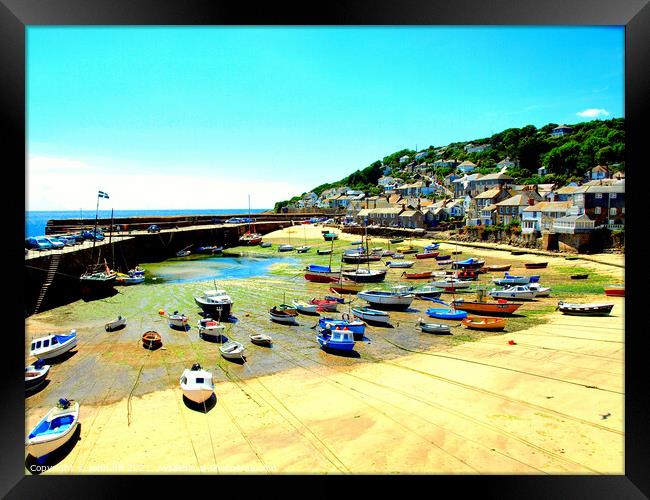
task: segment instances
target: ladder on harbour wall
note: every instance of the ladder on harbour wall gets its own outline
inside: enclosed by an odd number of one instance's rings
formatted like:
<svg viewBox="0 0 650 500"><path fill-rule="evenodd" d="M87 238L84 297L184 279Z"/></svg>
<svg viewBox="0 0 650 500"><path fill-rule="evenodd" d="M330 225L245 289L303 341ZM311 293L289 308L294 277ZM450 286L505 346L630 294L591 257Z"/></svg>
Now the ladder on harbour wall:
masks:
<svg viewBox="0 0 650 500"><path fill-rule="evenodd" d="M53 281L57 271L60 260L61 254L57 253L53 254L50 260L50 264L46 278L43 284L38 298L35 306L34 313L35 314L37 313L43 301L48 289L50 285Z"/></svg>

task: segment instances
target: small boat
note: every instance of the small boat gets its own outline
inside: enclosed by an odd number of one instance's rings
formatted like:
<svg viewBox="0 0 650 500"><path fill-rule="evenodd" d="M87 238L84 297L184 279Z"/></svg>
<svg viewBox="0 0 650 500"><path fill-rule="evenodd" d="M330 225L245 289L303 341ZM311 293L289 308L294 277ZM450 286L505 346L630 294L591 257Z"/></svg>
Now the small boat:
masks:
<svg viewBox="0 0 650 500"><path fill-rule="evenodd" d="M465 318L468 314L466 311L458 310L439 300L433 299L434 302L438 302L443 305L448 306L443 308L430 308L426 310L426 314L431 317L439 319L454 320L460 320Z"/></svg>
<svg viewBox="0 0 650 500"><path fill-rule="evenodd" d="M146 331L142 337L143 347L152 350L162 345L161 335L154 331Z"/></svg>
<svg viewBox="0 0 650 500"><path fill-rule="evenodd" d="M440 244L436 242L432 242L431 244L424 247L424 249L425 251L436 250L438 249Z"/></svg>
<svg viewBox="0 0 650 500"><path fill-rule="evenodd" d="M272 337L269 335L261 333L257 334L253 334L249 335L249 338L251 342L257 345L266 346L268 346L267 347L272 345Z"/></svg>
<svg viewBox="0 0 650 500"><path fill-rule="evenodd" d="M506 318L491 318L483 317L471 316L462 320L462 325L469 329L496 331L503 330L506 325Z"/></svg>
<svg viewBox="0 0 650 500"><path fill-rule="evenodd" d="M315 265L311 264L305 268L305 273L304 278L309 281L313 282L326 283L337 281L339 280L341 271L333 271L330 266L319 265Z"/></svg>
<svg viewBox="0 0 650 500"><path fill-rule="evenodd" d="M535 291L536 293L535 297L548 297L550 296L551 288L547 287L543 287L538 283L528 283L530 284L526 285L529 289Z"/></svg>
<svg viewBox="0 0 650 500"><path fill-rule="evenodd" d="M511 255L523 255L529 252L523 251L511 251Z"/></svg>
<svg viewBox="0 0 650 500"><path fill-rule="evenodd" d="M353 264L372 262L376 262L381 260L381 255L356 252L344 253L341 258L341 261L346 263Z"/></svg>
<svg viewBox="0 0 650 500"><path fill-rule="evenodd" d="M260 242L260 247L263 248L267 248L272 247L272 243L270 242L262 242L261 244Z"/></svg>
<svg viewBox="0 0 650 500"><path fill-rule="evenodd" d="M337 300L323 299L319 299L313 298L308 304L316 306L317 311L337 312L337 307L339 303Z"/></svg>
<svg viewBox="0 0 650 500"><path fill-rule="evenodd" d="M510 263L507 265L495 265L485 266L481 269L485 269L486 272L494 272L509 271L511 267Z"/></svg>
<svg viewBox="0 0 650 500"><path fill-rule="evenodd" d="M460 279L452 277L447 277L440 280L430 282L430 285L439 288L447 289L452 288L456 290L469 288L473 284L469 281Z"/></svg>
<svg viewBox="0 0 650 500"><path fill-rule="evenodd" d="M393 244L400 243L401 243L405 240L402 238L394 238L389 240L389 242Z"/></svg>
<svg viewBox="0 0 650 500"><path fill-rule="evenodd" d="M511 275L507 272L504 273L504 278L494 278L492 281L498 285L502 286L521 285L539 282L540 275L526 276L519 276Z"/></svg>
<svg viewBox="0 0 650 500"><path fill-rule="evenodd" d="M213 319L209 317L200 319L197 324L198 332L199 336L203 338L207 337L216 339L221 337L222 334L226 327L218 321L213 320Z"/></svg>
<svg viewBox="0 0 650 500"><path fill-rule="evenodd" d="M464 253L461 251L452 251L451 254L454 255L458 255Z"/></svg>
<svg viewBox="0 0 650 500"><path fill-rule="evenodd" d="M57 357L70 350L77 345L77 337L76 330L72 329L68 335L51 334L40 338L33 339L31 343L30 355L37 357L39 360L50 359Z"/></svg>
<svg viewBox="0 0 650 500"><path fill-rule="evenodd" d="M216 289L204 291L202 295L194 296L195 303L202 309L203 313L213 318L217 318L219 320L229 318L233 303L233 302L230 296L222 289Z"/></svg>
<svg viewBox="0 0 650 500"><path fill-rule="evenodd" d="M361 240L357 240L350 243L352 245L362 245L363 241Z"/></svg>
<svg viewBox="0 0 650 500"><path fill-rule="evenodd" d="M244 345L239 342L235 341L230 341L219 347L222 356L227 359L238 360L245 361L245 357L244 353L245 349Z"/></svg>
<svg viewBox="0 0 650 500"><path fill-rule="evenodd" d="M25 390L32 390L37 388L45 382L48 373L51 365L45 365L40 359L33 364L25 367Z"/></svg>
<svg viewBox="0 0 650 500"><path fill-rule="evenodd" d="M391 291L375 290L360 291L357 296L365 300L373 307L381 309L394 309L401 310L409 308L415 297L406 286L395 286Z"/></svg>
<svg viewBox="0 0 650 500"><path fill-rule="evenodd" d="M624 285L609 285L604 288L604 291L605 295L609 296L613 296L624 297L625 295L625 289Z"/></svg>
<svg viewBox="0 0 650 500"><path fill-rule="evenodd" d="M282 252L293 251L294 249L293 245L287 244L283 244L278 247L278 252Z"/></svg>
<svg viewBox="0 0 650 500"><path fill-rule="evenodd" d="M332 253L332 250L330 249L318 249L317 252L318 255L328 255Z"/></svg>
<svg viewBox="0 0 650 500"><path fill-rule="evenodd" d="M325 241L330 241L338 239L338 234L331 232L327 232L323 234L323 236Z"/></svg>
<svg viewBox="0 0 650 500"><path fill-rule="evenodd" d="M372 309L366 306L367 307L362 307L352 308L352 314L357 317L371 323L389 323L390 319L389 314L383 311Z"/></svg>
<svg viewBox="0 0 650 500"><path fill-rule="evenodd" d="M546 268L548 264L548 262L537 262L535 263L526 263L524 264L525 268L530 269L537 269Z"/></svg>
<svg viewBox="0 0 650 500"><path fill-rule="evenodd" d="M143 283L145 279L144 275L137 275L131 276L127 274L119 273L116 274L115 285L123 285L125 286L138 284Z"/></svg>
<svg viewBox="0 0 650 500"><path fill-rule="evenodd" d="M437 261L437 265L440 267L444 267L451 266L454 264L454 261L450 259L447 260Z"/></svg>
<svg viewBox="0 0 650 500"><path fill-rule="evenodd" d="M362 290L364 286L362 283L358 283L351 280L343 279L345 280L338 280L330 285L329 291L337 293L355 294Z"/></svg>
<svg viewBox="0 0 650 500"><path fill-rule="evenodd" d="M444 261L449 260L451 259L451 255L438 255L434 258L438 261Z"/></svg>
<svg viewBox="0 0 650 500"><path fill-rule="evenodd" d="M105 324L105 331L110 332L115 331L121 329L125 327L127 323L127 319L122 317L123 316L117 316L119 317L115 320L111 322Z"/></svg>
<svg viewBox="0 0 650 500"><path fill-rule="evenodd" d="M320 318L318 325L321 330L330 330L338 328L346 328L352 332L357 339L363 338L366 326L364 322L357 320L350 321L347 312L340 321L333 318Z"/></svg>
<svg viewBox="0 0 650 500"><path fill-rule="evenodd" d="M420 259L433 258L437 257L440 253L437 251L425 251L427 252L420 253L416 253L415 255L416 259Z"/></svg>
<svg viewBox="0 0 650 500"><path fill-rule="evenodd" d="M128 273L129 276L135 276L144 275L145 273L145 269L139 266L139 265L134 268L129 270Z"/></svg>
<svg viewBox="0 0 650 500"><path fill-rule="evenodd" d="M564 314L570 315L591 316L602 316L609 315L614 305L615 304L583 304L567 303L560 301L557 308Z"/></svg>
<svg viewBox="0 0 650 500"><path fill-rule="evenodd" d="M290 324L297 324L296 316L298 315L297 310L293 309L283 310L275 306L269 310L269 313L271 320L281 323Z"/></svg>
<svg viewBox="0 0 650 500"><path fill-rule="evenodd" d="M417 299L428 299L439 298L442 293L440 289L430 285L424 285L412 290L412 292Z"/></svg>
<svg viewBox="0 0 650 500"><path fill-rule="evenodd" d="M397 249L400 253L405 254L417 253L419 251L418 250L415 246L409 245L405 246L399 247Z"/></svg>
<svg viewBox="0 0 650 500"><path fill-rule="evenodd" d="M185 330L188 322L188 317L183 314L175 310L173 314L167 316L169 327L173 328Z"/></svg>
<svg viewBox="0 0 650 500"><path fill-rule="evenodd" d="M577 256L565 256L565 259L568 260L576 260L580 258Z"/></svg>
<svg viewBox="0 0 650 500"><path fill-rule="evenodd" d="M405 257L405 255L400 253L396 253L396 252L391 255L391 257L394 259L404 259Z"/></svg>
<svg viewBox="0 0 650 500"><path fill-rule="evenodd" d="M463 310L469 313L495 315L509 315L514 313L523 304L509 302L500 298L497 302L477 301L467 301L463 299L457 299L452 301L452 304L455 309Z"/></svg>
<svg viewBox="0 0 650 500"><path fill-rule="evenodd" d="M301 253L305 253L309 251L312 247L310 246L308 246L304 245L306 246L301 246L296 248L296 252Z"/></svg>
<svg viewBox="0 0 650 500"><path fill-rule="evenodd" d="M496 299L500 298L505 299L530 300L534 299L536 296L536 292L524 285L515 285L501 290L493 289L488 292L488 295Z"/></svg>
<svg viewBox="0 0 650 500"><path fill-rule="evenodd" d="M358 269L353 271L342 271L342 276L353 281L364 283L375 282L379 282L384 281L386 274L386 270L364 269Z"/></svg>
<svg viewBox="0 0 650 500"><path fill-rule="evenodd" d="M424 272L412 273L403 272L402 275L403 276L408 279L427 279L433 276L434 271L422 271Z"/></svg>
<svg viewBox="0 0 650 500"><path fill-rule="evenodd" d="M479 274L478 270L473 270L461 269L463 270L458 270L451 275L459 279L468 280L478 280Z"/></svg>
<svg viewBox="0 0 650 500"><path fill-rule="evenodd" d="M460 261L455 261L452 266L455 269L480 269L485 263L485 261L480 259L474 258L470 258Z"/></svg>
<svg viewBox="0 0 650 500"><path fill-rule="evenodd" d="M194 363L190 369L185 369L180 378L180 386L184 396L195 403L200 404L211 398L214 392L213 378L212 373L203 369L199 363Z"/></svg>
<svg viewBox="0 0 650 500"><path fill-rule="evenodd" d="M588 278L588 274L579 274L575 275L571 275L570 278L575 280L582 279L586 279Z"/></svg>
<svg viewBox="0 0 650 500"><path fill-rule="evenodd" d="M409 268L413 266L415 262L411 261L404 261L396 262L392 261L388 261L384 264L391 268Z"/></svg>
<svg viewBox="0 0 650 500"><path fill-rule="evenodd" d="M257 245L261 243L262 239L262 234L248 231L242 235L239 239L239 245Z"/></svg>
<svg viewBox="0 0 650 500"><path fill-rule="evenodd" d="M449 325L436 323L427 323L423 322L421 318L418 318L418 325L424 333L445 334L450 334L450 329Z"/></svg>
<svg viewBox="0 0 650 500"><path fill-rule="evenodd" d="M178 257L183 257L188 256L192 253L191 252L190 250L181 250L176 253L177 258Z"/></svg>
<svg viewBox="0 0 650 500"><path fill-rule="evenodd" d="M59 448L70 440L78 425L79 417L79 403L75 401L61 398L55 407L48 412L33 429L29 434L25 442L28 454L36 458L41 458Z"/></svg>
<svg viewBox="0 0 650 500"><path fill-rule="evenodd" d="M327 349L345 351L350 351L354 349L355 342L353 334L349 329L345 328L341 329L337 328L329 331L322 330L317 336L317 340L322 349Z"/></svg>
<svg viewBox="0 0 650 500"><path fill-rule="evenodd" d="M309 303L295 299L292 302L293 306L300 312L311 314L318 314L318 305Z"/></svg>

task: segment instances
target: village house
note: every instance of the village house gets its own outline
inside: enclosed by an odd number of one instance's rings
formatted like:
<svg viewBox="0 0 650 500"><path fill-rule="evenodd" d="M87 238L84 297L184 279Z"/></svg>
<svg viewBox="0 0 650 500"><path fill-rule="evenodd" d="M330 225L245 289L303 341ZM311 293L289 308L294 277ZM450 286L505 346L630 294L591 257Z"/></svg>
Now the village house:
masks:
<svg viewBox="0 0 650 500"><path fill-rule="evenodd" d="M418 152L415 156L415 160L418 161L422 159L427 157L429 153L428 151L420 151L422 152Z"/></svg>
<svg viewBox="0 0 650 500"><path fill-rule="evenodd" d="M394 178L389 176L382 176L378 181L378 186L382 187L385 191L388 190L392 190L396 188L399 184L399 179Z"/></svg>
<svg viewBox="0 0 650 500"><path fill-rule="evenodd" d="M573 204L577 207L592 220L594 221L596 227L601 226L606 226L612 229L618 229L624 227L625 221L625 187L622 183L613 185L585 185L581 186L575 190L572 196Z"/></svg>
<svg viewBox="0 0 650 500"><path fill-rule="evenodd" d="M447 210L446 205L452 200L443 200L432 204L424 209L424 223L427 228L431 228L437 226L442 222L449 220L449 210Z"/></svg>
<svg viewBox="0 0 650 500"><path fill-rule="evenodd" d="M571 199L573 194L578 188L577 184L573 183L569 184L553 191L546 196L549 201L567 201Z"/></svg>
<svg viewBox="0 0 650 500"><path fill-rule="evenodd" d="M468 143L464 148L464 150L468 153L476 153L484 151L490 148L490 144L485 144L475 145L471 143Z"/></svg>
<svg viewBox="0 0 650 500"><path fill-rule="evenodd" d="M590 179L593 180L599 180L609 178L609 168L606 166L600 165L598 165L590 170Z"/></svg>
<svg viewBox="0 0 650 500"><path fill-rule="evenodd" d="M524 209L537 203L542 198L534 191L522 191L522 192L495 204L497 209L496 215L498 224L508 225L514 220L522 221L522 213Z"/></svg>
<svg viewBox="0 0 650 500"><path fill-rule="evenodd" d="M500 173L490 173L477 178L473 184L473 188L472 190L477 192L477 194L482 192L486 189L492 189L499 186L506 188L512 185L514 178L506 174Z"/></svg>
<svg viewBox="0 0 650 500"><path fill-rule="evenodd" d="M468 160L464 160L459 166L458 164L457 170L463 174L467 174L471 172L476 169L476 164Z"/></svg>
<svg viewBox="0 0 650 500"><path fill-rule="evenodd" d="M367 220L367 225L378 225L384 227L399 227L399 221L398 217L400 213L404 211L404 207L400 206L398 207L391 207L371 209L364 209L357 213L356 220L360 225L365 225Z"/></svg>
<svg viewBox="0 0 650 500"><path fill-rule="evenodd" d="M432 164L433 167L455 167L460 163L456 160L452 159L441 159L434 161Z"/></svg>
<svg viewBox="0 0 650 500"><path fill-rule="evenodd" d="M399 160L400 164L407 163L409 160L410 159L408 155L403 155Z"/></svg>
<svg viewBox="0 0 650 500"><path fill-rule="evenodd" d="M459 198L469 194L469 195L474 196L479 193L479 191L476 186L476 181L483 176L481 173L475 173L477 174L465 175L452 181L454 196L455 198Z"/></svg>
<svg viewBox="0 0 650 500"><path fill-rule="evenodd" d="M409 210L405 208L398 216L398 223L399 227L412 228L424 228L424 214L420 210L416 209Z"/></svg>
<svg viewBox="0 0 650 500"><path fill-rule="evenodd" d="M562 217L566 216L572 204L571 202L541 202L523 209L521 222L522 234L538 233L544 231L551 231L556 220Z"/></svg>
<svg viewBox="0 0 650 500"><path fill-rule="evenodd" d="M496 164L497 168L501 169L499 170L511 168L518 166L518 161L512 161L508 155L507 157Z"/></svg>
<svg viewBox="0 0 650 500"><path fill-rule="evenodd" d="M560 126L553 128L550 134L550 135L554 137L558 137L570 134L571 133L573 129L571 127L564 125L558 125Z"/></svg>
<svg viewBox="0 0 650 500"><path fill-rule="evenodd" d="M575 234L588 232L594 230L596 224L585 214L575 214L557 218L553 224L553 232L558 233L564 233Z"/></svg>
<svg viewBox="0 0 650 500"><path fill-rule="evenodd" d="M487 209L490 205L494 205L510 197L511 195L507 190L500 187L489 189L487 189L475 196L467 213L466 225L489 225L493 223L494 209L488 211Z"/></svg>
<svg viewBox="0 0 650 500"><path fill-rule="evenodd" d="M464 210L464 198L454 198L444 207L448 210L450 217L462 218L465 215Z"/></svg>

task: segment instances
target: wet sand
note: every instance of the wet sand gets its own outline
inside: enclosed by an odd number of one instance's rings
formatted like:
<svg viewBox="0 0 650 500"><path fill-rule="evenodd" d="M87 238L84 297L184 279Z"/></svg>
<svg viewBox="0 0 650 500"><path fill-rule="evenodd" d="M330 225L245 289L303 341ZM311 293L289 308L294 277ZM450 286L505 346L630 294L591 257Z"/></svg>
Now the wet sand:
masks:
<svg viewBox="0 0 650 500"><path fill-rule="evenodd" d="M425 335L413 326L419 312L395 313L395 328L368 327L366 340L355 345L359 357L343 357L320 350L315 340L315 317L301 316L299 327L272 324L265 314L266 303L279 303L285 288L305 298L322 294L323 285L306 283L301 275L257 279L252 290L246 279L222 282L235 299L237 322L228 326L227 335L245 343L249 361L242 366L225 360L218 355L218 346L198 339L188 286L129 287L106 303L78 303L27 319L28 335L75 326L80 336L78 352L52 368L49 385L26 399L28 431L63 394L81 403L80 429L74 443L51 456L49 473L205 472L210 473L445 473L624 474L624 299L593 295L577 301L616 303L610 317L575 317L547 311L557 298L523 306L522 311L543 313L536 325L497 334L472 333L453 323L452 336ZM178 382L182 370L198 360L215 375L216 403L205 413L185 405ZM159 303L168 309L180 303L186 307L194 328L187 333L171 331L156 313ZM126 317L133 319L124 331L106 334L102 322L87 313L91 310L111 314L128 304L133 308ZM138 340L143 330L150 328L162 332L165 350L145 351ZM249 344L247 336L252 331L271 332L275 345L270 349ZM530 261L530 256L514 256L483 250L491 263ZM622 280L623 269L590 262L596 272ZM550 260L549 267L577 265L573 261L535 256L535 260ZM265 241L286 242L287 231L293 227L265 236ZM307 227L291 235L293 245L308 229L320 237L320 227ZM462 256L484 256L477 248ZM354 241L357 235L340 235L341 240ZM413 302L420 312L429 305ZM191 290L201 290L204 285L196 283ZM33 463L27 458L26 474Z"/></svg>

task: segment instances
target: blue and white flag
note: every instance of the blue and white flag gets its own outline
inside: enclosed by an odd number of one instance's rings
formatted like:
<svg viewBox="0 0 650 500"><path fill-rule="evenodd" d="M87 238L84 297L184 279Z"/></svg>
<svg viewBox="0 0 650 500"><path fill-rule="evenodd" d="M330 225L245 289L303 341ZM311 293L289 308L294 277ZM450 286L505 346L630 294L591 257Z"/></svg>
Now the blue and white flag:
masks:
<svg viewBox="0 0 650 500"><path fill-rule="evenodd" d="M104 198L108 199L109 197L110 196L106 193L102 191L98 191L98 197Z"/></svg>

